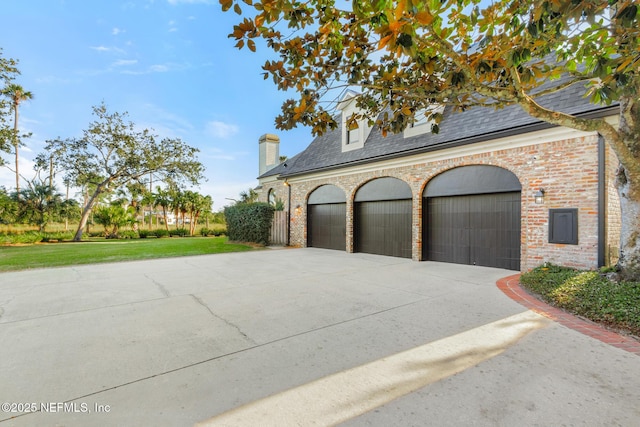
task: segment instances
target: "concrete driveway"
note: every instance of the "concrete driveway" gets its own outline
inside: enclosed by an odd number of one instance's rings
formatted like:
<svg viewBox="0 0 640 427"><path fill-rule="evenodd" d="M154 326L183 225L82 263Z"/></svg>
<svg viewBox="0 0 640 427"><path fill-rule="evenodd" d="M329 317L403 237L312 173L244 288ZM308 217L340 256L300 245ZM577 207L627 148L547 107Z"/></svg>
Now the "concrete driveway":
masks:
<svg viewBox="0 0 640 427"><path fill-rule="evenodd" d="M52 269L0 274L0 381L0 426L93 426L290 425L409 426L637 425L640 415L640 357L608 345L535 314L505 296L496 286L497 279L514 273L506 270L426 262L308 248L288 249Z"/></svg>

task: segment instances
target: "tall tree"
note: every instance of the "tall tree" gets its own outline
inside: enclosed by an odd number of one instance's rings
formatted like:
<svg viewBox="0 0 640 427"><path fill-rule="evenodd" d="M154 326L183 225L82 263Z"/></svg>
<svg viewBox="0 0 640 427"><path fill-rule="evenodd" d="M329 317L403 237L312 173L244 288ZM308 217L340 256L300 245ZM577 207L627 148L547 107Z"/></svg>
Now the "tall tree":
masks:
<svg viewBox="0 0 640 427"><path fill-rule="evenodd" d="M239 203L245 203L249 204L257 202L258 198L258 194L254 189L250 188L249 189L241 191L239 194L240 199L236 202Z"/></svg>
<svg viewBox="0 0 640 427"><path fill-rule="evenodd" d="M16 222L19 212L19 204L12 198L4 187L0 185L0 224L8 224Z"/></svg>
<svg viewBox="0 0 640 427"><path fill-rule="evenodd" d="M202 213L210 212L213 202L210 196L205 196L197 192L188 190L184 192L184 207L185 207L190 219L189 224L190 225L189 230L190 235L193 236L199 219Z"/></svg>
<svg viewBox="0 0 640 427"><path fill-rule="evenodd" d="M152 193L153 195L154 204L161 207L163 212L163 217L166 230L169 231L168 220L168 209L172 206L172 202L171 193L167 190L165 190L158 186L155 193Z"/></svg>
<svg viewBox="0 0 640 427"><path fill-rule="evenodd" d="M46 227L50 222L60 218L63 211L66 207L62 194L58 192L55 188L44 182L43 181L28 181L28 185L23 192L21 200L17 198L17 191L16 194L16 199L21 208L20 219L30 224L37 225L40 232L44 232Z"/></svg>
<svg viewBox="0 0 640 427"><path fill-rule="evenodd" d="M10 125L11 108L11 104L6 97L0 97L0 152L10 153L13 140L13 131ZM2 56L2 48L0 48L0 87L7 87L14 80L16 76L20 74L17 65L17 61L10 58L6 58ZM6 164L4 159L0 156L0 167Z"/></svg>
<svg viewBox="0 0 640 427"><path fill-rule="evenodd" d="M229 36L237 40L237 47L256 50L256 39L263 39L277 57L264 63L265 78L271 77L279 89L297 91L297 98L286 100L276 121L278 129L289 129L299 124L310 126L315 135L338 126L333 114L336 102L325 104L338 89L357 88L361 93L357 103L362 112L350 120L367 118L370 125L377 124L383 133L400 131L417 119L416 113L425 110L435 132L442 117L440 109L428 107L448 105L460 111L476 105L496 108L517 104L531 116L552 124L601 134L615 151L621 164L618 187L622 208L621 254L619 265L627 278L640 279L640 94L640 7L637 0L491 0L392 0L347 2L331 0L270 0L254 1L220 0L223 10L232 9L246 17ZM540 96L572 86L584 84L586 94L594 104L618 103L619 113L617 122L580 117L561 111L551 111L540 104ZM249 5L251 12L242 11Z"/></svg>
<svg viewBox="0 0 640 427"><path fill-rule="evenodd" d="M96 118L83 133L82 138L74 138L49 140L46 149L55 156L55 160L61 165L66 174L66 178L75 184L93 189L84 207L82 215L74 240L81 240L83 229L94 205L99 196L134 181L152 172L164 178L180 181L185 180L195 184L202 178L203 166L196 158L197 149L189 146L179 139L165 138L160 140L147 129L137 131L133 122L125 122L127 113L109 113L105 104L93 107L93 113Z"/></svg>
<svg viewBox="0 0 640 427"><path fill-rule="evenodd" d="M16 193L18 200L20 196L20 186L19 163L19 148L20 142L19 127L19 105L25 101L33 98L33 94L29 91L25 91L22 86L14 83L11 83L4 88L1 93L9 99L11 104L11 108L14 113L14 124L13 128L12 141L15 158L15 167Z"/></svg>

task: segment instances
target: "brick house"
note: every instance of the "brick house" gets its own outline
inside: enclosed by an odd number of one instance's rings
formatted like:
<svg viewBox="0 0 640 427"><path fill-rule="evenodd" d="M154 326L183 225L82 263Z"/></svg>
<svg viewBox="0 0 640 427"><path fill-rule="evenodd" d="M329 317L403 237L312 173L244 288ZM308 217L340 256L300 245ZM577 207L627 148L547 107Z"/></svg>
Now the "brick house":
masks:
<svg viewBox="0 0 640 427"><path fill-rule="evenodd" d="M447 108L438 134L430 133L430 123L418 122L400 134L383 135L362 122L356 130L348 130L344 122L356 109L353 95L347 95L340 104L342 126L314 139L306 149L283 163L279 163L279 137L268 134L260 138L259 196L261 201L283 200L289 214L289 241L291 245L381 254L406 258L488 266L525 271L547 262L582 268L595 268L617 262L621 210L614 180L618 164L615 154L599 135L551 125L530 117L517 106L496 110L479 107L456 113ZM583 96L584 88L575 86L541 98L541 105L584 117L604 117L615 122L617 107L592 105Z"/></svg>

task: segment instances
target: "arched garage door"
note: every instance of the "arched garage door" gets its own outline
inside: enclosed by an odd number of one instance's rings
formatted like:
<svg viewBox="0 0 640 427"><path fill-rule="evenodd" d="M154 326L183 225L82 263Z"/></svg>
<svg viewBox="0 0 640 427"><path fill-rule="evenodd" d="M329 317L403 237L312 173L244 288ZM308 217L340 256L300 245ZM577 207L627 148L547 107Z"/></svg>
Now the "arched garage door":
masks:
<svg viewBox="0 0 640 427"><path fill-rule="evenodd" d="M408 258L412 257L412 196L410 187L404 182L395 178L387 177L373 180L364 185L357 191L354 202L355 243L355 251L376 254Z"/></svg>
<svg viewBox="0 0 640 427"><path fill-rule="evenodd" d="M312 192L308 199L307 246L312 247L341 250L346 250L346 197L344 191L333 185L323 185Z"/></svg>
<svg viewBox="0 0 640 427"><path fill-rule="evenodd" d="M477 165L457 168L443 173L432 179L425 189L423 196L423 208L427 211L423 218L424 237L423 258L428 260L494 267L516 270L520 269L521 201L521 186L517 177L509 171L498 167Z"/></svg>

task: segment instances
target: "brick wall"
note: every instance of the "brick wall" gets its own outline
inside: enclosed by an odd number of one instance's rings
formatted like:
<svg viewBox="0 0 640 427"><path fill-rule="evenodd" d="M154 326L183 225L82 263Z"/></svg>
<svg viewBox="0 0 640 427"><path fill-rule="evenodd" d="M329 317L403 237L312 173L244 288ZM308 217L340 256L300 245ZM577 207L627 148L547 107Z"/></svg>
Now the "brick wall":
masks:
<svg viewBox="0 0 640 427"><path fill-rule="evenodd" d="M606 198L605 202L608 215L607 216L606 238L607 244L605 255L605 260L608 265L614 265L618 262L620 250L621 214L621 210L619 194L616 187L617 173L619 166L619 162L613 150L608 146L605 153L606 159L606 172L605 176L606 188Z"/></svg>
<svg viewBox="0 0 640 427"><path fill-rule="evenodd" d="M521 257L521 269L526 271L544 262L548 262L581 268L597 268L598 204L598 139L595 135L517 148L499 150L436 161L429 161L430 153L416 158L410 166L394 167L385 167L385 162L380 162L380 168L373 171L357 172L356 168L341 170L341 174L323 178L291 179L291 245L305 247L307 240L306 217L306 202L311 192L323 184L333 184L345 191L347 199L347 252L353 252L353 199L358 188L372 179L388 176L398 178L408 183L413 193L413 260L422 259L422 193L430 179L442 172L457 167L471 165L491 165L501 167L514 173L522 184L521 209L522 214ZM549 208L578 208L579 240L577 245L548 244ZM613 171L607 170L607 191L609 207L614 213L609 220L607 237L612 255L615 251L619 213L615 215L617 193L612 192ZM535 204L533 195L540 187L545 189L544 205ZM608 149L607 166L611 169L615 164L615 156ZM270 184L280 193L287 188L280 182ZM266 197L269 187L263 188L262 197Z"/></svg>

